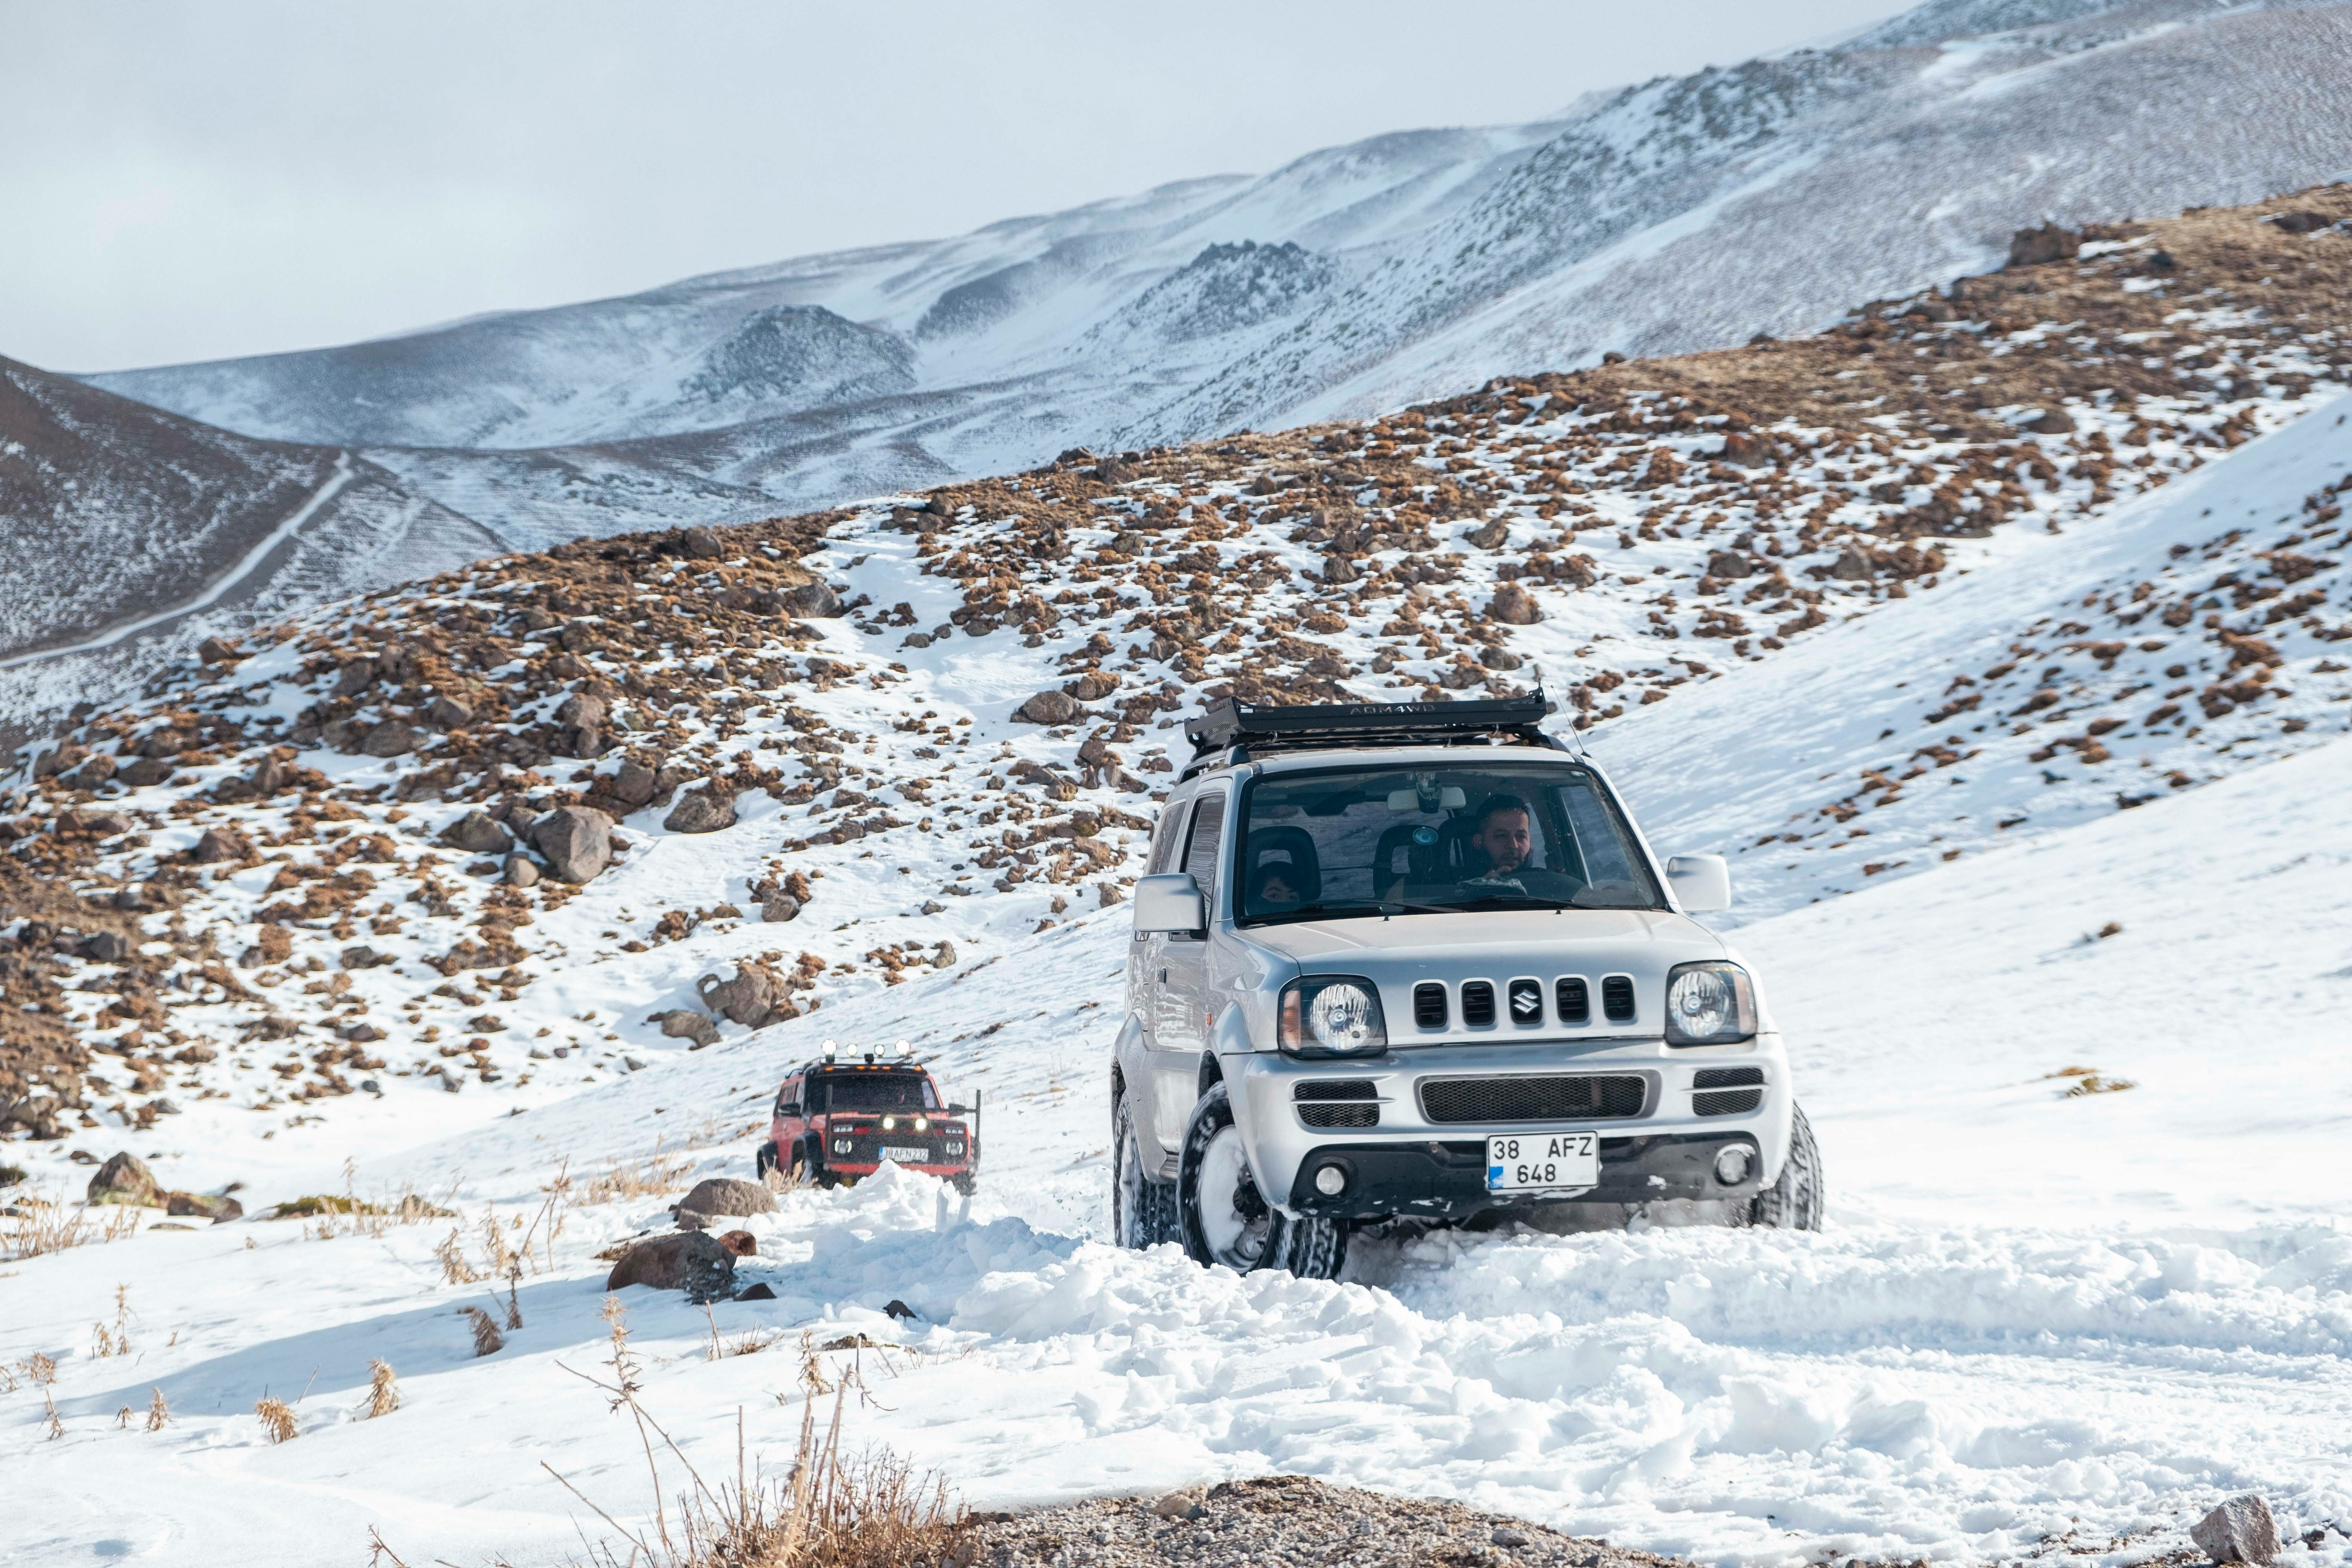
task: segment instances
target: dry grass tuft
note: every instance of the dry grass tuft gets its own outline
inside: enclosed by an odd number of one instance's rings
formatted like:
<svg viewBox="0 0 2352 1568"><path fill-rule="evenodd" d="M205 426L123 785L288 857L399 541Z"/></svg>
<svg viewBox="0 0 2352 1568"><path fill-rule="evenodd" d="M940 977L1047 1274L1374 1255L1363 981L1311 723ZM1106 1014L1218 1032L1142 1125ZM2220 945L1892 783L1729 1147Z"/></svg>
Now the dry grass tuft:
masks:
<svg viewBox="0 0 2352 1568"><path fill-rule="evenodd" d="M255 1411L272 1444L281 1444L298 1436L298 1429L292 1407L276 1397L265 1396L257 1403Z"/></svg>
<svg viewBox="0 0 2352 1568"><path fill-rule="evenodd" d="M582 1190L578 1202L588 1205L667 1194L684 1186L696 1167L694 1160L666 1153L658 1142L653 1152L642 1159L617 1164L611 1171L591 1179Z"/></svg>
<svg viewBox="0 0 2352 1568"><path fill-rule="evenodd" d="M172 1418L169 1406L158 1385L151 1388L151 1399L145 1420L145 1431L152 1433L162 1431L170 1422Z"/></svg>
<svg viewBox="0 0 2352 1568"><path fill-rule="evenodd" d="M393 1413L400 1408L401 1399L394 1368L382 1359L374 1359L371 1364L371 1382L366 1401L360 1408L359 1415L362 1419L374 1419Z"/></svg>
<svg viewBox="0 0 2352 1568"><path fill-rule="evenodd" d="M2137 1087L2136 1080L2105 1075L2090 1067L2071 1065L2043 1076L2045 1079L2073 1079L2063 1093L2063 1098L2077 1098L2128 1090Z"/></svg>
<svg viewBox="0 0 2352 1568"><path fill-rule="evenodd" d="M476 1357L485 1357L503 1349L505 1342L497 1321L490 1313L478 1307L469 1305L459 1309L471 1323Z"/></svg>
<svg viewBox="0 0 2352 1568"><path fill-rule="evenodd" d="M64 1250L89 1242L95 1237L84 1208L37 1194L27 1194L16 1200L16 1212L9 1219L7 1231L0 1234L0 1249L11 1262Z"/></svg>
<svg viewBox="0 0 2352 1568"><path fill-rule="evenodd" d="M445 1282L452 1284L467 1284L478 1282L483 1278L466 1257L459 1231L455 1226L435 1249L434 1255L440 1262L444 1271Z"/></svg>

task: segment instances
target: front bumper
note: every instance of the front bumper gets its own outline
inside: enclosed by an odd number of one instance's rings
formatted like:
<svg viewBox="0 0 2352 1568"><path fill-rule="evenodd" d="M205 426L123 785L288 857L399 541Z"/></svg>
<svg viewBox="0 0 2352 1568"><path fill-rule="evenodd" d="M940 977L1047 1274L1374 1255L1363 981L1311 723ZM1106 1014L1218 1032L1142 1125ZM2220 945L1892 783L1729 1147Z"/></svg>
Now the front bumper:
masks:
<svg viewBox="0 0 2352 1568"><path fill-rule="evenodd" d="M1223 1058L1230 1094L1262 1196L1292 1214L1363 1219L1400 1215L1456 1220L1488 1209L1557 1199L1623 1204L1750 1197L1777 1178L1787 1152L1792 1100L1789 1069L1780 1035L1767 1032L1736 1047L1668 1047L1662 1040L1549 1041L1404 1048L1364 1060L1298 1059L1270 1051ZM1433 1121L1423 1087L1448 1079L1488 1079L1564 1074L1639 1078L1644 1085L1637 1114L1591 1117L1570 1110L1556 1121ZM1600 1136L1600 1185L1555 1194L1486 1192L1485 1151L1486 1135L1587 1130ZM1328 1079L1370 1080L1374 1099L1321 1102L1376 1110L1375 1125L1308 1124L1297 1091ZM1701 1070L1759 1069L1754 1103L1733 1113L1702 1114ZM1750 1151L1750 1172L1737 1184L1715 1180L1716 1156L1734 1143ZM1319 1165L1343 1163L1349 1184L1328 1197L1312 1184Z"/></svg>
<svg viewBox="0 0 2352 1568"><path fill-rule="evenodd" d="M1413 1144L1329 1144L1313 1148L1298 1164L1287 1206L1300 1215L1351 1220L1408 1215L1455 1221L1495 1207L1545 1201L1638 1204L1676 1199L1736 1199L1754 1196L1760 1188L1760 1151L1753 1134L1669 1133L1600 1140L1601 1184L1594 1188L1560 1194L1486 1191L1486 1140L1449 1140ZM1721 1184L1713 1174L1717 1156L1727 1146L1745 1147L1750 1153L1750 1174L1739 1184ZM1349 1176L1347 1187L1336 1196L1325 1196L1313 1184L1326 1165L1337 1165Z"/></svg>

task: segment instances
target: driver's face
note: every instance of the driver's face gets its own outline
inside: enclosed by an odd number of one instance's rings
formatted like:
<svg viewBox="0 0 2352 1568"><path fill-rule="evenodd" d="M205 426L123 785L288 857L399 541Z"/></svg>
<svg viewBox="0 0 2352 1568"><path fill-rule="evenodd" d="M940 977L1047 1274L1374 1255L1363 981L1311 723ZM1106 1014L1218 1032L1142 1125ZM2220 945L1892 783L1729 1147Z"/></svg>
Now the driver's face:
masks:
<svg viewBox="0 0 2352 1568"><path fill-rule="evenodd" d="M1487 856L1493 873L1501 874L1515 870L1524 866L1531 851L1531 836L1528 814L1522 811L1501 811L1488 817L1472 841Z"/></svg>

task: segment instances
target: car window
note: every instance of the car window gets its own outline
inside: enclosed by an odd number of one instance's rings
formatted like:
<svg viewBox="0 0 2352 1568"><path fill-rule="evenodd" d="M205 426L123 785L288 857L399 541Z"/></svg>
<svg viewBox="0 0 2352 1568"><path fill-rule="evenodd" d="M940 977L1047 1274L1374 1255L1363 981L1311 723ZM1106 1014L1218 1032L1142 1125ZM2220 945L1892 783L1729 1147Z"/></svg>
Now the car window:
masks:
<svg viewBox="0 0 2352 1568"><path fill-rule="evenodd" d="M1494 907L1664 908L1663 898L1621 814L1591 770L1568 763L1519 760L1431 768L1360 767L1278 773L1254 780L1244 791L1240 853L1235 859L1237 917L1244 922L1376 914L1382 904L1408 903L1444 910Z"/></svg>
<svg viewBox="0 0 2352 1568"><path fill-rule="evenodd" d="M848 1073L825 1078L813 1087L818 1108L823 1108L829 1089L833 1110L853 1111L933 1109L939 1104L927 1079L908 1074Z"/></svg>
<svg viewBox="0 0 2352 1568"><path fill-rule="evenodd" d="M1206 907L1213 916L1216 907L1216 879L1220 858L1226 794L1223 790L1204 792L1195 805L1183 868L1192 874L1203 895Z"/></svg>
<svg viewBox="0 0 2352 1568"><path fill-rule="evenodd" d="M1178 847L1184 836L1181 829L1190 809L1190 801L1180 801L1171 804L1163 810L1156 826L1150 868L1150 874L1165 874L1176 855Z"/></svg>

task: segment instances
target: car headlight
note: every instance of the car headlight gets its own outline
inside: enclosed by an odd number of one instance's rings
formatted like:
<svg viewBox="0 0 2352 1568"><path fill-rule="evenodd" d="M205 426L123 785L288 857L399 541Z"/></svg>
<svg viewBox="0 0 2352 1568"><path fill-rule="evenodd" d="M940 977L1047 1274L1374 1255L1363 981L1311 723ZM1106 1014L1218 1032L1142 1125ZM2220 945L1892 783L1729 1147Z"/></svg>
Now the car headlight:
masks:
<svg viewBox="0 0 2352 1568"><path fill-rule="evenodd" d="M1728 962L1712 961L1676 965L1668 977L1665 1032L1668 1044L1681 1046L1723 1044L1747 1040L1756 1033L1756 1011L1751 983L1743 969Z"/></svg>
<svg viewBox="0 0 2352 1568"><path fill-rule="evenodd" d="M1281 994L1276 1041L1284 1052L1307 1057L1373 1055L1386 1050L1388 1044L1377 987L1369 980L1351 976L1312 976L1291 982Z"/></svg>

